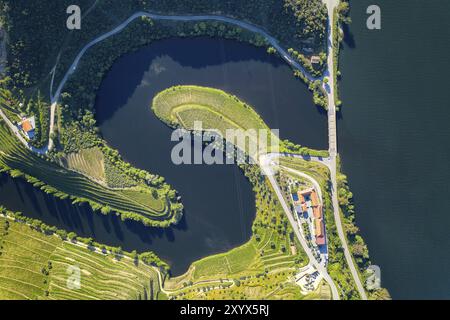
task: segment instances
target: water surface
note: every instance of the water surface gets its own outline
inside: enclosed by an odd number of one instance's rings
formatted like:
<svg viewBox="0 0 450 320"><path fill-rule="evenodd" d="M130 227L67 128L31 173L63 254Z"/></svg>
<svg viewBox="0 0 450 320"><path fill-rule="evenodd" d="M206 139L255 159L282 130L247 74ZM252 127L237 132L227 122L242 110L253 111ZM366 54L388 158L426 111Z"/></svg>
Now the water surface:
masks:
<svg viewBox="0 0 450 320"><path fill-rule="evenodd" d="M304 85L293 77L290 68L278 58L266 54L265 50L236 42L208 39L173 39L153 44L119 59L105 78L98 94L96 105L97 115L103 137L134 165L165 177L170 184L179 191L186 209L184 216L179 225L167 229L147 228L136 222L123 222L114 215L105 216L94 213L86 206L74 206L68 201L56 200L21 180L14 180L4 175L0 176L0 203L15 211L21 211L50 225L54 225L86 237L93 237L99 242L141 252L151 250L170 263L174 275L184 272L193 261L212 254L226 251L249 240L255 213L254 197L250 184L236 166L208 165L174 166L169 157L174 144L170 140L172 130L155 118L150 109L151 100L156 93L173 85L192 84L211 86L231 92L255 107L271 127L281 129L281 136L310 147L327 148L326 117L313 106L310 94Z"/></svg>

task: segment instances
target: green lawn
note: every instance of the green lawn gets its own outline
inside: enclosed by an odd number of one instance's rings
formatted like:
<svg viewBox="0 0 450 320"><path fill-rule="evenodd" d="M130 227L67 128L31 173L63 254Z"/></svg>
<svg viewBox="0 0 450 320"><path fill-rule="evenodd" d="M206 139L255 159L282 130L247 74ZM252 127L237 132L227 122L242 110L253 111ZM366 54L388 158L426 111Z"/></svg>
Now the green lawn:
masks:
<svg viewBox="0 0 450 320"><path fill-rule="evenodd" d="M163 297L159 290L159 281L155 269L142 263L135 264L131 259L124 258L117 260L111 256L92 251L72 243L62 241L59 237L47 235L32 229L23 223L19 223L0 216L0 299L59 299L63 300L78 299L86 300L105 299L155 299ZM80 270L80 288L69 288L68 283L69 271L74 266Z"/></svg>

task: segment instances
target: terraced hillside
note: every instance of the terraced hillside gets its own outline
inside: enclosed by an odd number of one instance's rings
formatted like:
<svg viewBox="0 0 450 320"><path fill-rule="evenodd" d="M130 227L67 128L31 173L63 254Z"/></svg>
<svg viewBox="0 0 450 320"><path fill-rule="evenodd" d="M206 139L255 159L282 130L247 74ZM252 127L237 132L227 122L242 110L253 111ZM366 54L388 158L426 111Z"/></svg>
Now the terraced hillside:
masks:
<svg viewBox="0 0 450 320"><path fill-rule="evenodd" d="M307 174L315 179L320 185L322 192L324 207L323 207L325 219L329 257L328 264L328 272L343 293L344 297L349 299L353 297L358 297L358 293L354 281L347 263L342 249L342 245L338 236L333 214L333 210L330 192L330 181L328 168L321 164L296 158L280 158L280 166L300 171ZM344 223L344 230L350 226L345 215L342 215Z"/></svg>
<svg viewBox="0 0 450 320"><path fill-rule="evenodd" d="M10 133L5 124L0 122L0 167L8 171L13 177L24 177L35 186L62 198L70 197L76 202L87 202L95 209L101 209L104 214L112 210L120 213L123 219L132 219L141 221L147 225L166 226L180 218L174 214L175 210L171 208L165 194L160 190L153 189L149 187L138 187L118 190L105 187L76 172L70 171L36 155L21 145Z"/></svg>
<svg viewBox="0 0 450 320"><path fill-rule="evenodd" d="M142 263L135 264L130 258L123 258L119 260L109 255L99 253L73 243L63 241L59 237L47 235L31 229L30 226L0 216L0 299L34 299L61 299L65 300L76 299L86 300L105 299L115 300L122 299L153 299L164 298L160 291L158 276L155 269ZM78 274L79 269L79 286L70 279Z"/></svg>
<svg viewBox="0 0 450 320"><path fill-rule="evenodd" d="M273 194L271 187L260 173L258 167L247 165L244 172L255 187L257 212L253 227L253 235L249 242L228 252L208 257L193 263L187 273L179 277L170 279L165 284L165 289L170 293L169 297L177 299L310 299L320 298L325 299L329 298L329 289L320 287L319 291L311 295L303 296L300 291L300 287L295 283L294 276L297 270L308 263L306 256L296 239L282 209Z"/></svg>

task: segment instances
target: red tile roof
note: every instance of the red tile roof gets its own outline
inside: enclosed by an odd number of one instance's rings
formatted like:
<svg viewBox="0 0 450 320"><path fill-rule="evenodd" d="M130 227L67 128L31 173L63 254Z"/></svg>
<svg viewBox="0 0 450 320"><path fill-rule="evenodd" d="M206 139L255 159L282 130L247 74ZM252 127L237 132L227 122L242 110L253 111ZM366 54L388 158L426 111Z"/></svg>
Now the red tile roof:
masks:
<svg viewBox="0 0 450 320"><path fill-rule="evenodd" d="M316 219L314 220L315 228L315 233L316 237L320 237L324 235L324 228L323 221L320 219Z"/></svg>
<svg viewBox="0 0 450 320"><path fill-rule="evenodd" d="M34 129L30 121L28 120L24 120L26 121L22 122L22 127L23 131L28 132L33 130Z"/></svg>

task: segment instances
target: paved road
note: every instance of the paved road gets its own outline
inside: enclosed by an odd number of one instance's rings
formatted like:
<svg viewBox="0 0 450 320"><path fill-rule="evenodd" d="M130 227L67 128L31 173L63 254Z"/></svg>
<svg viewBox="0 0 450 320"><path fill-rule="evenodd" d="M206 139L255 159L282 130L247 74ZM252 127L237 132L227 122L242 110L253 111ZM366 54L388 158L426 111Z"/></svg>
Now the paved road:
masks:
<svg viewBox="0 0 450 320"><path fill-rule="evenodd" d="M296 236L303 248L309 259L309 263L317 269L319 273L323 276L325 280L330 286L332 292L332 296L334 300L340 300L339 293L335 284L325 268L317 261L309 247L305 239L300 232L298 225L295 220L290 209L283 196L279 186L275 179L272 171L272 167L271 162L273 159L269 154L266 158L263 154L260 158L260 167L267 177L273 188L293 229ZM312 177L308 176L310 180L318 184Z"/></svg>

